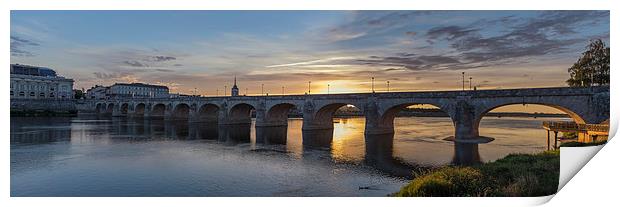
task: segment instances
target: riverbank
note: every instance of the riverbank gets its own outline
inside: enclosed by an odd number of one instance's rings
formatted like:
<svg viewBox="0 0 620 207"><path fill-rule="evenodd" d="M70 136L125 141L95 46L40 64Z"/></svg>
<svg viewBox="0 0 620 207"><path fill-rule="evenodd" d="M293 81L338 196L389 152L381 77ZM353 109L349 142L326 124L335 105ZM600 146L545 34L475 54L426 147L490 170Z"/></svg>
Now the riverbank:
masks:
<svg viewBox="0 0 620 207"><path fill-rule="evenodd" d="M559 150L555 150L534 154L511 154L501 159L488 163L481 164L469 167L455 166L447 166L421 173L417 173L416 178L398 192L394 193L393 196L415 197L430 196L442 197L473 196L479 197L484 196L546 196L556 193L558 185L560 161L560 155Z"/></svg>

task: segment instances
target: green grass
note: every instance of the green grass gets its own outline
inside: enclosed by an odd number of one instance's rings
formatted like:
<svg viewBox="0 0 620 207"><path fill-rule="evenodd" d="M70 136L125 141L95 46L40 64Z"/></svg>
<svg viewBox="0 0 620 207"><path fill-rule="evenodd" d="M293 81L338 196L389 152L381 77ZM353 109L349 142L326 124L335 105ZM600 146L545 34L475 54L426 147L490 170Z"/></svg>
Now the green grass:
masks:
<svg viewBox="0 0 620 207"><path fill-rule="evenodd" d="M393 195L398 196L493 196L544 196L556 193L559 180L559 150L554 151L549 151L537 154L512 154L505 157L494 162L468 167L456 166L449 166L436 169L423 174L419 175L407 185Z"/></svg>
<svg viewBox="0 0 620 207"><path fill-rule="evenodd" d="M586 143L582 142L578 142L572 141L574 142L566 142L561 144L560 147L579 147L590 146L594 146L606 144L607 141L592 142Z"/></svg>

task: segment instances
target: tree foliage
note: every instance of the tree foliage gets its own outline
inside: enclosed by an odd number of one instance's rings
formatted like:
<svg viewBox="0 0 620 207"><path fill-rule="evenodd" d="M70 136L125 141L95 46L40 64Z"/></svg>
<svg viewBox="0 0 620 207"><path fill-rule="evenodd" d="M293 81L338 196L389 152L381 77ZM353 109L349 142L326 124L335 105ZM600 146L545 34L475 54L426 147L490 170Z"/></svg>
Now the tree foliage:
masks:
<svg viewBox="0 0 620 207"><path fill-rule="evenodd" d="M606 46L602 40L598 39L591 41L589 45L585 48L587 49L578 60L568 70L570 77L566 82L570 86L574 87L600 85L609 85L610 81L610 48Z"/></svg>

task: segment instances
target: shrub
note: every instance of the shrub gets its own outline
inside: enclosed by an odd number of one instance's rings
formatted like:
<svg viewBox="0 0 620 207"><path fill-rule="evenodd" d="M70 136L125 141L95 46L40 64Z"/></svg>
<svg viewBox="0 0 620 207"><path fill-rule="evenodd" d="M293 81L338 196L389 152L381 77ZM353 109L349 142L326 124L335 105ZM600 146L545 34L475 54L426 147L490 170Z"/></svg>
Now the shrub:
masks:
<svg viewBox="0 0 620 207"><path fill-rule="evenodd" d="M462 167L452 166L444 167L419 175L407 185L403 187L400 191L394 194L396 196L544 196L556 193L558 185L559 175L559 150L554 150L533 155L525 154L512 154L496 161L471 167Z"/></svg>
<svg viewBox="0 0 620 207"><path fill-rule="evenodd" d="M395 196L472 196L478 196L484 194L484 189L480 188L484 186L482 173L477 169L470 167L444 167L425 175L419 177L409 184L401 189Z"/></svg>

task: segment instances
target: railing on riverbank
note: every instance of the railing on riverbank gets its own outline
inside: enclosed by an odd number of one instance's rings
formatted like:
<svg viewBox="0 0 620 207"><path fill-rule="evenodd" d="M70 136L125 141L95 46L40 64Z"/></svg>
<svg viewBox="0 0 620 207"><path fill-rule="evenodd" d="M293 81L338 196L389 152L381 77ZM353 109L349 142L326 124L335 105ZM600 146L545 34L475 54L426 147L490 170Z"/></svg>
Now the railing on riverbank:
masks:
<svg viewBox="0 0 620 207"><path fill-rule="evenodd" d="M544 121L543 124L543 128L550 131L573 132L607 132L608 134L609 129L609 125L603 124L580 124L573 122L560 122Z"/></svg>
<svg viewBox="0 0 620 207"><path fill-rule="evenodd" d="M572 122L563 122L543 121L543 127L547 132L547 149L550 150L550 132L553 131L554 133L554 148L558 149L557 148L558 132L574 132L578 134L577 141L582 142L596 142L598 137L607 137L609 132L609 124L583 124Z"/></svg>

